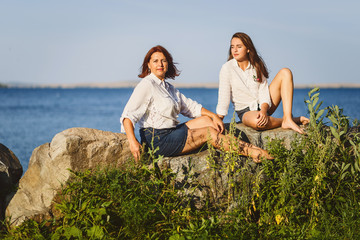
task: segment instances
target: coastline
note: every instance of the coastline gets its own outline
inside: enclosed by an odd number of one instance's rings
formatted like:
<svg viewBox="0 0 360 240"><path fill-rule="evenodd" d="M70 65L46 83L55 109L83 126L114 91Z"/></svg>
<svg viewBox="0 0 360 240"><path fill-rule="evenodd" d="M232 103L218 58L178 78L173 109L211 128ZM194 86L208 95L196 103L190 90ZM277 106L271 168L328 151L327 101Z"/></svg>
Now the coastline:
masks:
<svg viewBox="0 0 360 240"><path fill-rule="evenodd" d="M75 88L134 88L140 81L122 81L120 82L114 82L92 83L66 84L10 84L4 84L1 86L8 88L68 88L68 89ZM360 88L360 83L322 83L318 84L295 84L294 89L310 89L315 87L319 87L321 89L325 89L332 88L330 89L347 88ZM192 83L170 82L177 88L207 88L214 89L218 88L218 82L200 83Z"/></svg>

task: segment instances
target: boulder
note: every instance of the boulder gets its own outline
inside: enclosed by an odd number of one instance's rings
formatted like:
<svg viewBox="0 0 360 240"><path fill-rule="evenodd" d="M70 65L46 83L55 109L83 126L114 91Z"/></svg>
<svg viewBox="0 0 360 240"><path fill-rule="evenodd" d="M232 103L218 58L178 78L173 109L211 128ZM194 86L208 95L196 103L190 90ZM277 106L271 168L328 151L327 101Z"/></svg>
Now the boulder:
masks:
<svg viewBox="0 0 360 240"><path fill-rule="evenodd" d="M8 203L8 197L10 193L14 190L17 185L20 178L23 172L22 166L20 162L13 152L4 145L0 143L0 220L4 220L4 215L5 209Z"/></svg>
<svg viewBox="0 0 360 240"><path fill-rule="evenodd" d="M106 167L119 167L132 156L128 146L126 135L122 134L86 128L72 128L59 133L52 139L51 143L44 144L34 149L29 164L28 169L19 182L19 188L6 209L6 215L10 217L13 225L18 225L28 218L44 219L52 216L52 206L54 198L61 189L62 185L68 181L71 175L69 170L78 171L89 169L96 169Z"/></svg>
<svg viewBox="0 0 360 240"><path fill-rule="evenodd" d="M52 206L55 198L63 186L70 178L72 173L68 170L77 171L107 167L119 167L132 156L128 146L127 135L85 128L71 128L56 135L51 141L36 148L31 156L28 169L20 181L18 190L6 210L6 215L10 217L13 225L18 225L28 218L34 218L39 220L53 216ZM236 177L222 169L223 163L220 152L203 151L201 152L177 157L160 159L157 163L160 169L170 168L176 175L176 185L185 189L184 194L193 196L193 204L200 209L205 203L202 199L210 198L213 203L221 203L227 199L229 177ZM297 133L291 130L278 129L260 132L247 127L242 124L236 124L237 128L244 140L259 146L264 147L269 139L276 138L282 138L289 142ZM256 165L244 157L236 156L234 160L239 162L238 166L246 165L246 172L256 173ZM243 171L236 174L244 174ZM241 176L236 179L241 180Z"/></svg>
<svg viewBox="0 0 360 240"><path fill-rule="evenodd" d="M288 149L292 148L291 147L291 142L295 140L296 138L300 136L300 134L292 130L288 129L278 128L270 130L262 131L258 131L253 129L253 128L246 126L242 123L238 123L237 125L236 123L236 127L241 133L241 139L264 149L268 148L267 147L268 142L274 139L279 139L283 140L284 146Z"/></svg>
<svg viewBox="0 0 360 240"><path fill-rule="evenodd" d="M213 206L223 206L227 203L230 208L233 201L229 201L229 193L235 188L231 187L240 184L251 186L258 179L262 178L258 165L246 157L234 154L232 160L225 162L222 157L222 152L213 149L211 152L207 150L192 154L174 157L168 157L161 159L156 163L160 170L171 169L171 172L175 174L175 187L182 190L180 193L182 197L197 209L202 209L205 205L209 203ZM228 167L232 165L235 167L229 172ZM250 190L246 193L249 197ZM228 185L231 181L232 186Z"/></svg>

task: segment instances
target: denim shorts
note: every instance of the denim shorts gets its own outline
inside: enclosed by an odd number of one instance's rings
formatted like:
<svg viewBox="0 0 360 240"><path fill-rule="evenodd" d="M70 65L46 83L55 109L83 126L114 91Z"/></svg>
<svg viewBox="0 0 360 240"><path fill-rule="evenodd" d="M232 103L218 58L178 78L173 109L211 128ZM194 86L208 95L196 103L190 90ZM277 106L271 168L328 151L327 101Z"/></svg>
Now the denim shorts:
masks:
<svg viewBox="0 0 360 240"><path fill-rule="evenodd" d="M249 107L245 107L247 108L237 111L236 112L240 120L238 123L242 123L242 118L245 113L251 110L250 109Z"/></svg>
<svg viewBox="0 0 360 240"><path fill-rule="evenodd" d="M141 128L140 131L141 142L145 144L146 148L151 148L156 149L158 146L159 148L155 153L156 156L162 155L166 157L175 156L179 155L181 153L185 146L188 134L188 128L185 123L182 123L173 128L160 129L148 128Z"/></svg>

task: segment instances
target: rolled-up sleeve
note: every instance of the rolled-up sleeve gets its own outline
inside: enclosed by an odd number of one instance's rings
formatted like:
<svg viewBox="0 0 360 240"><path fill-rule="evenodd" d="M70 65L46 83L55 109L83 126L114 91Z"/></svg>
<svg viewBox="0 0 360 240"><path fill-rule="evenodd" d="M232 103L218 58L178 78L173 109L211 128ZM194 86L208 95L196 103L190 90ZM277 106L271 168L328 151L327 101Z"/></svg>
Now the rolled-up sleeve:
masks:
<svg viewBox="0 0 360 240"><path fill-rule="evenodd" d="M187 117L192 118L200 117L201 115L201 113L202 105L191 99L184 96L183 94L179 93L180 94L181 104L181 108L180 113Z"/></svg>
<svg viewBox="0 0 360 240"><path fill-rule="evenodd" d="M267 103L269 105L269 109L271 106L271 100L270 96L268 83L266 78L263 76L262 82L260 84L258 93L258 97L260 106L264 103Z"/></svg>
<svg viewBox="0 0 360 240"><path fill-rule="evenodd" d="M127 118L131 121L134 127L137 122L143 117L146 112L146 111L151 100L151 92L152 86L146 81L141 81L135 88L132 94L123 111L122 115L120 119L121 127L121 132L125 132L125 130L123 125L123 121L126 117Z"/></svg>
<svg viewBox="0 0 360 240"><path fill-rule="evenodd" d="M229 70L227 66L223 65L223 66L220 71L219 78L218 102L216 109L216 113L220 115L225 116L227 115L230 102L231 94L230 74Z"/></svg>

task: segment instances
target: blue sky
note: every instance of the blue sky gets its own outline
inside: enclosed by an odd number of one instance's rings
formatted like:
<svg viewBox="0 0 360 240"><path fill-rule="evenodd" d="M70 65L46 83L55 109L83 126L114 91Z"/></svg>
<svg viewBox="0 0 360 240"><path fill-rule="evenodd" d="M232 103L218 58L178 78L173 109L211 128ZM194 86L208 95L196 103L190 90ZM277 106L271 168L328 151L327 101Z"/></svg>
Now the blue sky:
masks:
<svg viewBox="0 0 360 240"><path fill-rule="evenodd" d="M182 1L156 0L148 1L116 0L39 1L0 0L0 82L11 83L16 82L46 84L108 82L136 80L144 56L151 47L158 44L162 45L170 51L182 72L176 81L188 83L217 82L221 65L226 62L229 43L232 34L239 31L248 33L252 38L258 51L265 61L270 71L270 81L281 67L288 67L293 69L295 84L324 83L360 83L360 78L358 72L360 49L360 1L275 1L239 1L186 0Z"/></svg>

